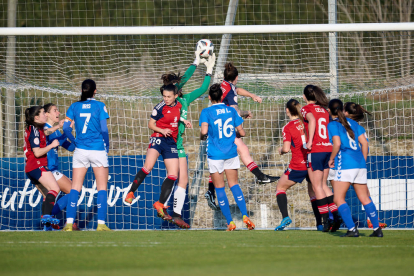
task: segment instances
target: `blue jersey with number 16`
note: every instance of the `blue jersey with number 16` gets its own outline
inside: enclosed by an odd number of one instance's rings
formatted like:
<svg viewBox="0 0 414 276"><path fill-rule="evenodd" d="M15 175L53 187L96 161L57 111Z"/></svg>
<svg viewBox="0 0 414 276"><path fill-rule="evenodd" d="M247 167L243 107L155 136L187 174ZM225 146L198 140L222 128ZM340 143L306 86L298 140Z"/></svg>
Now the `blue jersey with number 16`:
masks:
<svg viewBox="0 0 414 276"><path fill-rule="evenodd" d="M71 105L68 110L66 114L66 119L74 120L75 122L76 138L75 143L77 148L88 150L106 150L105 145L102 133L100 122L101 120L108 119L109 117L105 104L96 100L92 98L85 101L76 102Z"/></svg>
<svg viewBox="0 0 414 276"><path fill-rule="evenodd" d="M227 106L220 102L202 110L200 117L199 124L208 123L207 153L209 159L216 160L223 160L233 158L237 156L237 147L234 143L236 136L235 128L239 126L243 123L243 119L239 115L236 110L232 107Z"/></svg>

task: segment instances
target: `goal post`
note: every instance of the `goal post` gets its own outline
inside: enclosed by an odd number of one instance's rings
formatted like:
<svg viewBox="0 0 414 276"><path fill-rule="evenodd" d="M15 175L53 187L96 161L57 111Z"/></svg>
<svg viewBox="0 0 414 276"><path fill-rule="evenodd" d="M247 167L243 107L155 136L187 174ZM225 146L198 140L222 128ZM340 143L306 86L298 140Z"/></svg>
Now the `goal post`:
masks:
<svg viewBox="0 0 414 276"><path fill-rule="evenodd" d="M290 156L279 156L276 149L282 144L281 129L287 122L284 105L291 97L301 101L303 87L310 83L319 85L329 94L331 82L329 32L337 32L337 96L344 101L353 101L361 104L373 114L361 123L367 131L370 141L370 156L368 160L369 182L372 197L378 208L380 219L394 228L413 228L414 205L413 124L414 89L412 79L413 60L408 43L400 43L412 39L414 23L373 23L369 24L328 24L216 26L123 27L0 28L0 85L3 95L13 90L15 97L12 103L2 100L2 120L13 117L18 132L14 142L18 145L16 155L1 157L0 192L0 211L1 229L31 230L39 228L40 198L38 193L25 177L22 146L25 108L37 104L55 103L63 114L71 104L79 99L79 88L83 79L92 78L97 81L98 92L97 98L107 105L110 116L109 125L111 146L109 157L111 166L108 190L108 223L112 229L170 229L174 227L157 219L151 207L165 175L162 159L158 161L153 171L139 190L137 199L131 206L124 204L122 200L135 174L143 163L150 133L147 124L152 109L160 99L159 92L161 74L168 72L184 72L194 59L194 45L200 38L208 38L214 42L216 54L222 50L222 34L233 34L227 52L227 60L234 62L240 73L239 86L262 97L263 103L255 103L251 99L239 98L241 109L253 111L254 117L244 122L247 135L244 139L254 160L266 174L281 175L287 167ZM185 148L188 155L190 184L199 168L203 171L196 176L200 184L195 208L191 208L191 199L186 200L184 219L191 219L193 229L224 228L224 221L220 213L213 213L208 207L203 196L208 184L208 170L200 161L198 117L202 109L208 106L208 100L204 96L190 105L188 113L195 129L187 129L185 135ZM242 165L239 172L240 182L247 201L249 213L259 228L273 229L281 219L275 196L275 184L257 185L252 174ZM315 226L305 182L294 186L288 191L289 211L294 221L291 227L309 229ZM79 219L81 228L91 229L96 227L94 178L89 170L79 205ZM16 37L15 66L13 77L6 74L7 36ZM351 188L347 196L354 218L362 227L366 226L364 212ZM182 93L188 93L201 86L206 68L201 64L185 87ZM60 154L63 173L71 177L71 154L61 150ZM237 224L241 220L231 196L229 196ZM220 72L216 71L214 82L219 82Z"/></svg>

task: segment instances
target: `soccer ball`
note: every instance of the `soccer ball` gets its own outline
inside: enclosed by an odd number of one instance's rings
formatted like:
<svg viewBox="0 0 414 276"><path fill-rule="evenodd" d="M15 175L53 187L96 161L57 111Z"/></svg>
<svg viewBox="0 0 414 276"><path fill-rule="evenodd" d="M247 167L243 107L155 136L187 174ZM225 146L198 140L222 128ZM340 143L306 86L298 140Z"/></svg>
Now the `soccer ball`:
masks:
<svg viewBox="0 0 414 276"><path fill-rule="evenodd" d="M198 41L196 45L196 51L201 50L200 56L204 58L207 58L212 55L214 50L214 46L212 42L210 40L206 39L201 39L203 40Z"/></svg>

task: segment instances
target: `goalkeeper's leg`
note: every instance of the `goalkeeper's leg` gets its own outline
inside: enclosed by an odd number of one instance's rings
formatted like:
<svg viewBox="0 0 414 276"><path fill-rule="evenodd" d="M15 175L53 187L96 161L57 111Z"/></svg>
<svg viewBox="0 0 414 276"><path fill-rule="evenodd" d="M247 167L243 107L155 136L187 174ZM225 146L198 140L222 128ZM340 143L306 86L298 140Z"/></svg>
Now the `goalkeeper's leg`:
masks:
<svg viewBox="0 0 414 276"><path fill-rule="evenodd" d="M186 193L186 189L188 184L188 170L187 159L184 151L184 156L180 155L180 150L179 153L179 173L178 184L174 192L174 204L173 209L172 222L178 226L178 227L186 229L190 228L190 225L185 222L182 218L182 209L184 205Z"/></svg>

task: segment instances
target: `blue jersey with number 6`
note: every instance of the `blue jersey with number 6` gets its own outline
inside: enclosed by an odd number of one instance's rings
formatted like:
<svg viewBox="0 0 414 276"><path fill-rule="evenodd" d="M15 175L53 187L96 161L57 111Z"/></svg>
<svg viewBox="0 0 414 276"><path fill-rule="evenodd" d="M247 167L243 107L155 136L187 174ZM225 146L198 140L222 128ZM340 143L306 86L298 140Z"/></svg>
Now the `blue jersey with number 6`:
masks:
<svg viewBox="0 0 414 276"><path fill-rule="evenodd" d="M366 134L365 129L352 119L346 118L348 123L353 131L356 139L352 139L347 132L344 126L336 119L328 124L328 130L330 141L333 145L333 136L339 136L341 143L340 149L338 153L335 158L335 165L334 169L337 170L355 169L362 168L366 168L366 163L359 144L358 139L362 134L366 139Z"/></svg>
<svg viewBox="0 0 414 276"><path fill-rule="evenodd" d="M76 102L71 105L66 113L66 119L73 120L75 121L76 138L75 143L77 148L89 150L104 150L106 149L102 133L100 122L101 120L108 119L109 117L105 104L96 100L92 98L86 101Z"/></svg>
<svg viewBox="0 0 414 276"><path fill-rule="evenodd" d="M208 123L207 153L209 159L218 160L223 160L233 158L237 156L237 147L234 143L236 136L236 132L235 128L239 126L243 123L243 119L239 115L235 109L222 103L218 103L202 110L200 117L199 124Z"/></svg>

